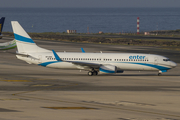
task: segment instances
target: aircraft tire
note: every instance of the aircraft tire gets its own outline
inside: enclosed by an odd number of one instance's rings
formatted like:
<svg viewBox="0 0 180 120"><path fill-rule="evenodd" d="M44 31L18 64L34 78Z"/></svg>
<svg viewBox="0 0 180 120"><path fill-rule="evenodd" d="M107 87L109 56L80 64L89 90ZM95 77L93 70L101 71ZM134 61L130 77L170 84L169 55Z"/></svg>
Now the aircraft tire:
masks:
<svg viewBox="0 0 180 120"><path fill-rule="evenodd" d="M158 72L158 76L161 76L163 74L159 73Z"/></svg>
<svg viewBox="0 0 180 120"><path fill-rule="evenodd" d="M93 72L89 71L88 74L90 76L94 75L93 74Z"/></svg>

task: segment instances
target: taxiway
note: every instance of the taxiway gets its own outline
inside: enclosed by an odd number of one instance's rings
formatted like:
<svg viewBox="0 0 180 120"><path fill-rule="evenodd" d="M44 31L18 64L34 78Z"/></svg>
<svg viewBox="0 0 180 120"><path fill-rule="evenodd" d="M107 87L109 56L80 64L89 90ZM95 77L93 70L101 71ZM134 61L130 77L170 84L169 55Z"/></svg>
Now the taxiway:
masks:
<svg viewBox="0 0 180 120"><path fill-rule="evenodd" d="M44 48L51 50L71 52L81 52L81 47L83 47L86 52L97 52L101 51L106 52L131 52L150 53L157 54L169 57L179 65L177 67L165 73L161 76L157 76L157 72L129 71L123 73L123 74L88 76L86 71L52 69L34 65L30 65L20 60L16 59L15 54L16 49L5 51L0 51L0 94L0 120L31 120L29 119L37 120L41 119L46 120L54 120L58 119L65 120L137 120L180 120L180 114L180 56L179 51L175 51L163 49L156 47L132 46L105 45L99 44L76 43L41 40L34 40L38 45ZM13 38L5 38L1 41L7 41Z"/></svg>

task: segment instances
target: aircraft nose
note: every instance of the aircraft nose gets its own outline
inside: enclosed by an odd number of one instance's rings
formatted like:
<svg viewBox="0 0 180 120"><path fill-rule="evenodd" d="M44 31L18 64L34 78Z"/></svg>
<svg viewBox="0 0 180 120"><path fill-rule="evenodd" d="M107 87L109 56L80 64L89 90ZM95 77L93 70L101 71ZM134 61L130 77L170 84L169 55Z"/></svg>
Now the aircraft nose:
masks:
<svg viewBox="0 0 180 120"><path fill-rule="evenodd" d="M171 61L171 65L173 68L177 66L177 64L176 63Z"/></svg>

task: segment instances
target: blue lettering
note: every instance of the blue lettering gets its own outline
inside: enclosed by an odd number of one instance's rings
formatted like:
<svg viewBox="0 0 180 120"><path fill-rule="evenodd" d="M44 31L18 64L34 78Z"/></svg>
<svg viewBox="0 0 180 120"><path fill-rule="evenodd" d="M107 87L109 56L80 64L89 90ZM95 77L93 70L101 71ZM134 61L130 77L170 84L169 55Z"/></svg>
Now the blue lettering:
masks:
<svg viewBox="0 0 180 120"><path fill-rule="evenodd" d="M136 56L133 56L133 59L136 59Z"/></svg>
<svg viewBox="0 0 180 120"><path fill-rule="evenodd" d="M136 55L138 56L129 56L129 59L145 59L146 56L142 56Z"/></svg>
<svg viewBox="0 0 180 120"><path fill-rule="evenodd" d="M139 55L137 55L137 59L139 59Z"/></svg>

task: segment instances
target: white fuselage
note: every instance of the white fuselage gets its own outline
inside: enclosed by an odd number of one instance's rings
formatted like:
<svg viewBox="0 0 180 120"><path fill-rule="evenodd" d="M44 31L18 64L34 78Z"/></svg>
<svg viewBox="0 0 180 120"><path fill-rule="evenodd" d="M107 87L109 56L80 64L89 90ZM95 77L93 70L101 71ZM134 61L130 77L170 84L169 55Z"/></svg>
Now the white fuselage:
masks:
<svg viewBox="0 0 180 120"><path fill-rule="evenodd" d="M34 57L26 57L17 55L17 58L25 61L31 64L37 64L46 67L58 68L63 69L80 69L87 70L92 69L87 66L77 65L79 64L74 64L74 62L89 63L105 65L109 65L116 66L118 71L119 70L135 70L139 71L143 70L154 71L159 71L168 70L176 66L176 63L175 63L171 61L167 58L159 55L146 54L132 53L81 53L61 52L57 52L58 56L60 57L62 61L57 61L52 52L46 52L42 53L30 53L28 54Z"/></svg>

